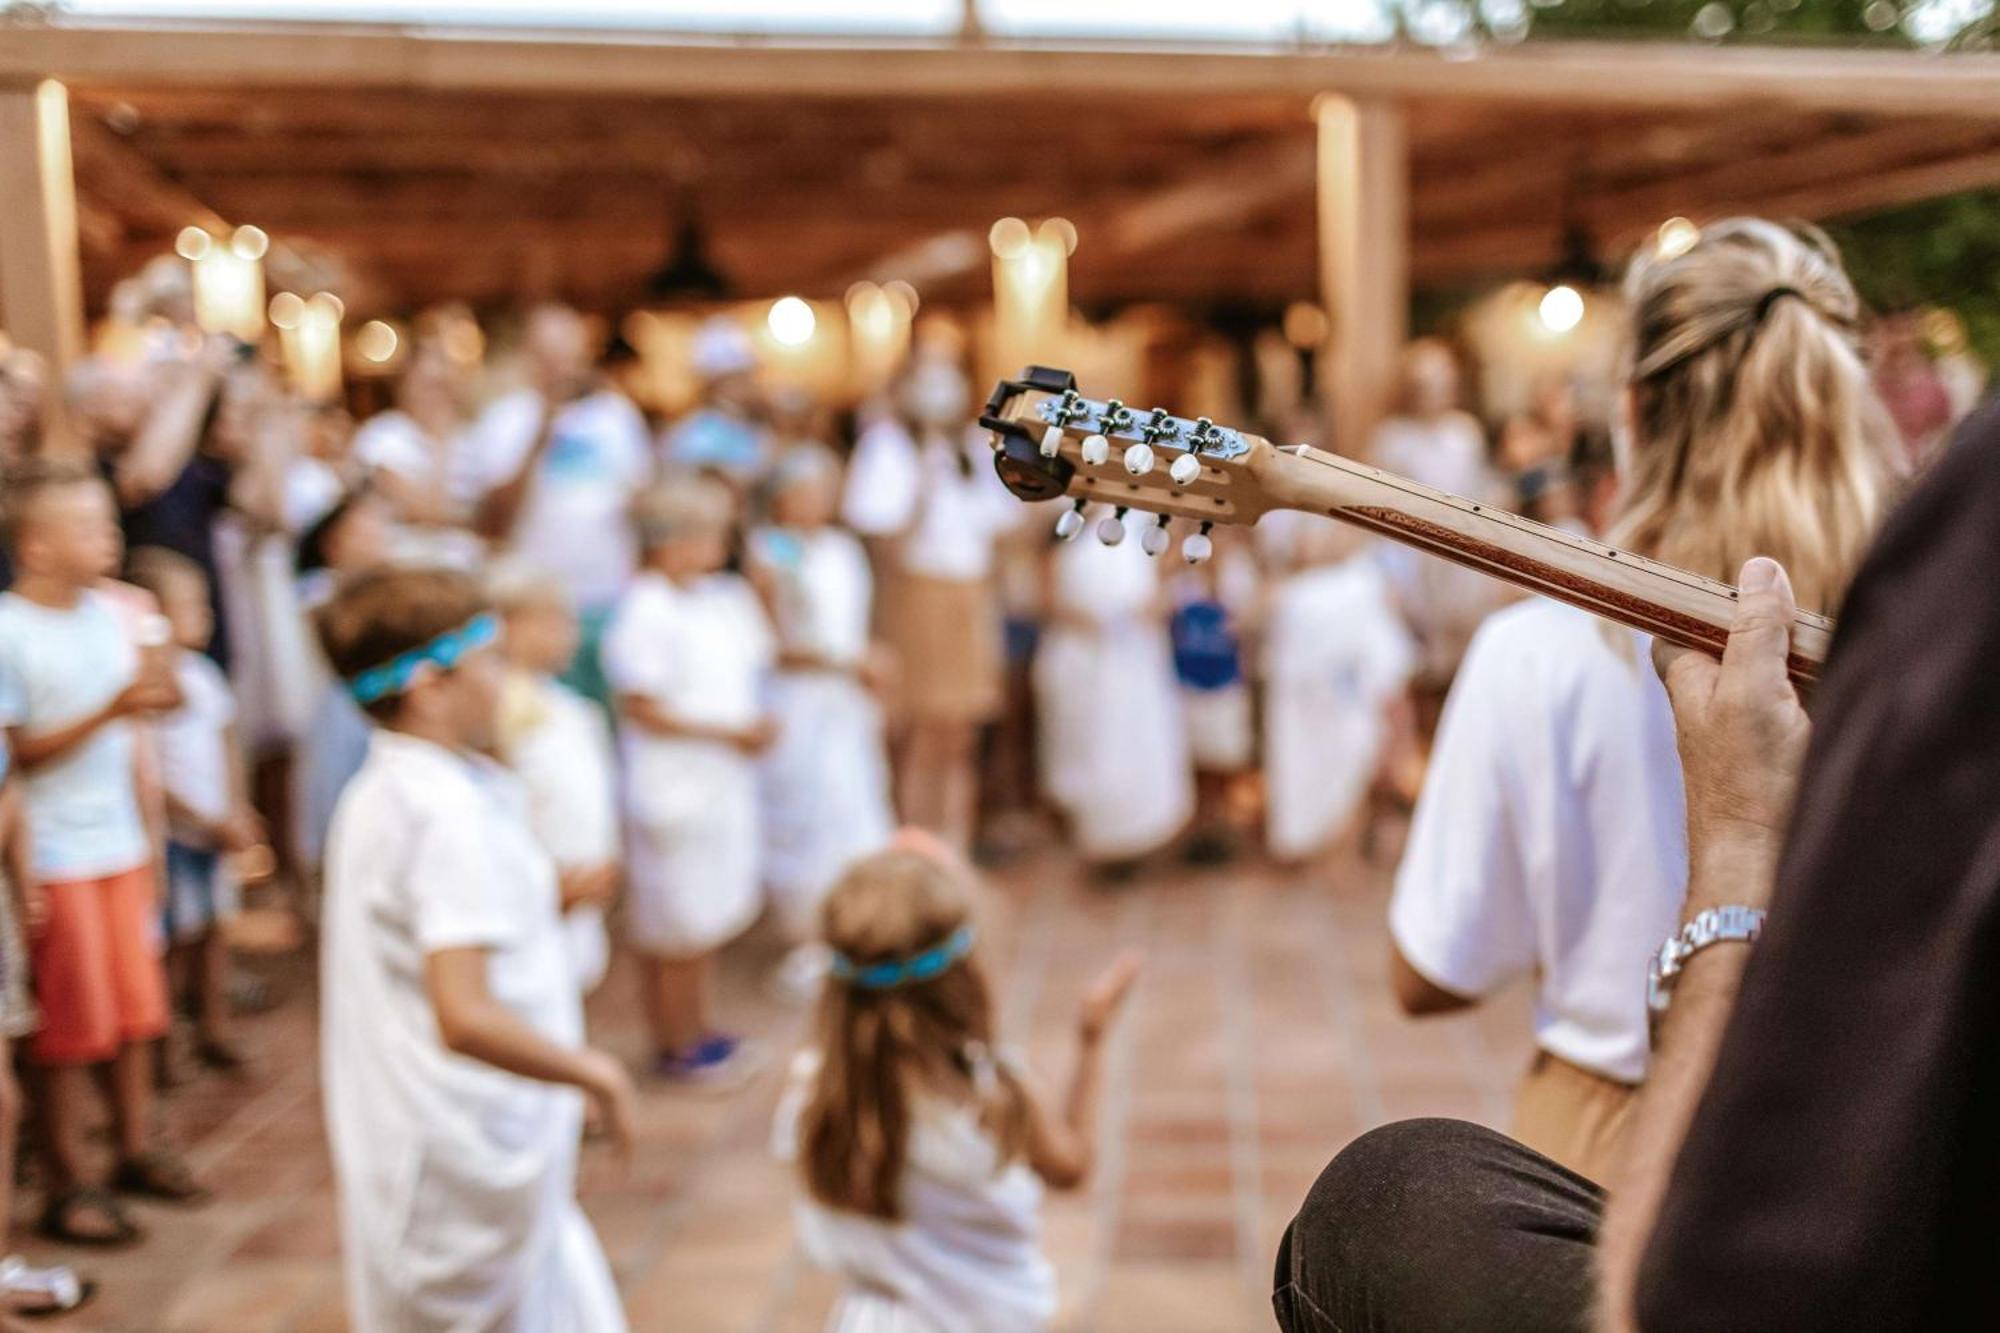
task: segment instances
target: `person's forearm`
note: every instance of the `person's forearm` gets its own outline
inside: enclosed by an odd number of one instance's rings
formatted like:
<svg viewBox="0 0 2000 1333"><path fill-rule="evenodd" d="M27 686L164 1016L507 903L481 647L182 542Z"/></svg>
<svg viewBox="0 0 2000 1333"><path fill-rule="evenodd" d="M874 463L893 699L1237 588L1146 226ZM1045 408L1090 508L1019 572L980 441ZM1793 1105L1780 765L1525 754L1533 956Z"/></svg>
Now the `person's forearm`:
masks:
<svg viewBox="0 0 2000 1333"><path fill-rule="evenodd" d="M115 701L94 712L56 729L31 735L15 730L10 739L15 761L24 772L30 772L60 759L87 740L102 728L120 719L122 713Z"/></svg>
<svg viewBox="0 0 2000 1333"><path fill-rule="evenodd" d="M669 712L643 696L626 696L620 699L620 711L632 722L648 733L665 738L737 744L742 742L746 734L744 730L694 722Z"/></svg>
<svg viewBox="0 0 2000 1333"><path fill-rule="evenodd" d="M1102 1037L1079 1037L1075 1060L1062 1109L1063 1119L1071 1135L1080 1173L1087 1176L1094 1165L1097 1133L1099 1095L1102 1081Z"/></svg>
<svg viewBox="0 0 2000 1333"><path fill-rule="evenodd" d="M1598 1245L1600 1284L1599 1333L1632 1333L1634 1297L1640 1264L1685 1135L1707 1084L1735 1001L1750 947L1737 943L1718 943L1689 958L1676 982L1671 1004L1658 1030L1647 1080L1637 1099L1619 1178L1604 1182L1611 1193ZM1775 867L1775 852L1762 848L1720 848L1706 855L1690 874L1689 914L1708 906L1762 900Z"/></svg>
<svg viewBox="0 0 2000 1333"><path fill-rule="evenodd" d="M441 1039L452 1052L523 1078L592 1090L596 1082L583 1051L562 1046L544 1038L497 1002L488 1001L467 1007L448 1024L440 1015Z"/></svg>
<svg viewBox="0 0 2000 1333"><path fill-rule="evenodd" d="M511 536L526 502L527 495L553 436L556 413L553 407L545 407L536 436L520 467L514 475L488 493L480 503L475 526L480 535L495 541L505 541Z"/></svg>
<svg viewBox="0 0 2000 1333"><path fill-rule="evenodd" d="M184 469L197 448L202 427L219 384L215 373L203 362L189 364L178 381L163 396L141 426L131 446L116 466L116 488L127 507L143 503L163 492Z"/></svg>

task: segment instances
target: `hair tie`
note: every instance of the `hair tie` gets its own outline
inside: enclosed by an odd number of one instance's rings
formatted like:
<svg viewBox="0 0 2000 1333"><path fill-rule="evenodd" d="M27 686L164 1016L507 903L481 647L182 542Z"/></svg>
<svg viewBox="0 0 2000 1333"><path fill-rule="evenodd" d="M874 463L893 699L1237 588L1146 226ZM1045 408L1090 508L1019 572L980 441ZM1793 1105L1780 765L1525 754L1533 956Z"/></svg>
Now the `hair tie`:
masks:
<svg viewBox="0 0 2000 1333"><path fill-rule="evenodd" d="M1761 297L1754 310L1753 323L1761 324L1778 301L1786 297L1793 297L1805 302L1811 307L1811 301L1803 291L1792 286L1783 285L1772 288Z"/></svg>
<svg viewBox="0 0 2000 1333"><path fill-rule="evenodd" d="M423 645L399 655L388 662L361 672L348 685L349 694L358 705L366 706L405 692L415 684L421 673L430 668L448 670L456 666L467 654L498 639L500 632L499 618L491 612L482 612L455 629L446 631Z"/></svg>
<svg viewBox="0 0 2000 1333"><path fill-rule="evenodd" d="M830 970L833 977L862 990L889 990L934 979L970 954L976 937L971 924L958 928L938 944L906 958L865 965L858 964L837 950L833 955Z"/></svg>

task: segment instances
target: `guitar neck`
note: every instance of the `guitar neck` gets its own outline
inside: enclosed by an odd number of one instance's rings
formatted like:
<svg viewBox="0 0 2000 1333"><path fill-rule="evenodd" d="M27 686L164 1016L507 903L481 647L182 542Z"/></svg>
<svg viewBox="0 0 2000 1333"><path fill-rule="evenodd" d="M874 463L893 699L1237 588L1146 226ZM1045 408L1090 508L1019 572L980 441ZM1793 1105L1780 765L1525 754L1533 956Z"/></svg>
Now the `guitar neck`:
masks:
<svg viewBox="0 0 2000 1333"><path fill-rule="evenodd" d="M1734 616L1737 592L1730 586L1304 445L1267 451L1250 464L1272 506L1332 516L1638 630L1675 645L1721 654ZM1800 611L1793 626L1789 670L1794 681L1805 685L1817 679L1830 642L1832 622L1824 616Z"/></svg>

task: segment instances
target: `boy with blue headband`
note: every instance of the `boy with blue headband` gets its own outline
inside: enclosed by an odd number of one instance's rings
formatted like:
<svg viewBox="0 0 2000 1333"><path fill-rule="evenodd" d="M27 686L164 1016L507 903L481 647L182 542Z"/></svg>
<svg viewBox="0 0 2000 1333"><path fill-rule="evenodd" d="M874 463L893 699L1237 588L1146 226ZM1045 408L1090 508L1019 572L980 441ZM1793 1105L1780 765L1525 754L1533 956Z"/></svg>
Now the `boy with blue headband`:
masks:
<svg viewBox="0 0 2000 1333"><path fill-rule="evenodd" d="M358 1329L625 1329L621 1305L598 1241L574 1197L584 1092L619 1145L629 1146L636 1100L628 1074L609 1054L584 1047L580 997L564 945L555 866L530 834L519 781L484 755L495 746L504 673L497 620L469 578L444 571L387 570L359 576L318 615L327 657L375 726L366 763L340 796L328 841L322 973L326 987L322 1048L327 1119L342 1206L349 1313Z"/></svg>

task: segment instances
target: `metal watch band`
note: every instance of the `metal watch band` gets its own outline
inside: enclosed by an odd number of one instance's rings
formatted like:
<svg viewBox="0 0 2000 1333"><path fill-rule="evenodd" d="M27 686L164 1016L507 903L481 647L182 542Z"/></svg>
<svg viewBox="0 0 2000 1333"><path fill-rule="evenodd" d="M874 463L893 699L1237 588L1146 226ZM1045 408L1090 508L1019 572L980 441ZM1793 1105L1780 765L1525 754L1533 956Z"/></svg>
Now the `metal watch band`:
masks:
<svg viewBox="0 0 2000 1333"><path fill-rule="evenodd" d="M1673 989L1688 960L1703 949L1720 942L1752 943L1759 937L1765 917L1765 910L1739 905L1727 905L1700 911L1662 945L1649 965L1648 988L1648 1007L1655 1015L1664 1013L1670 1004Z"/></svg>

